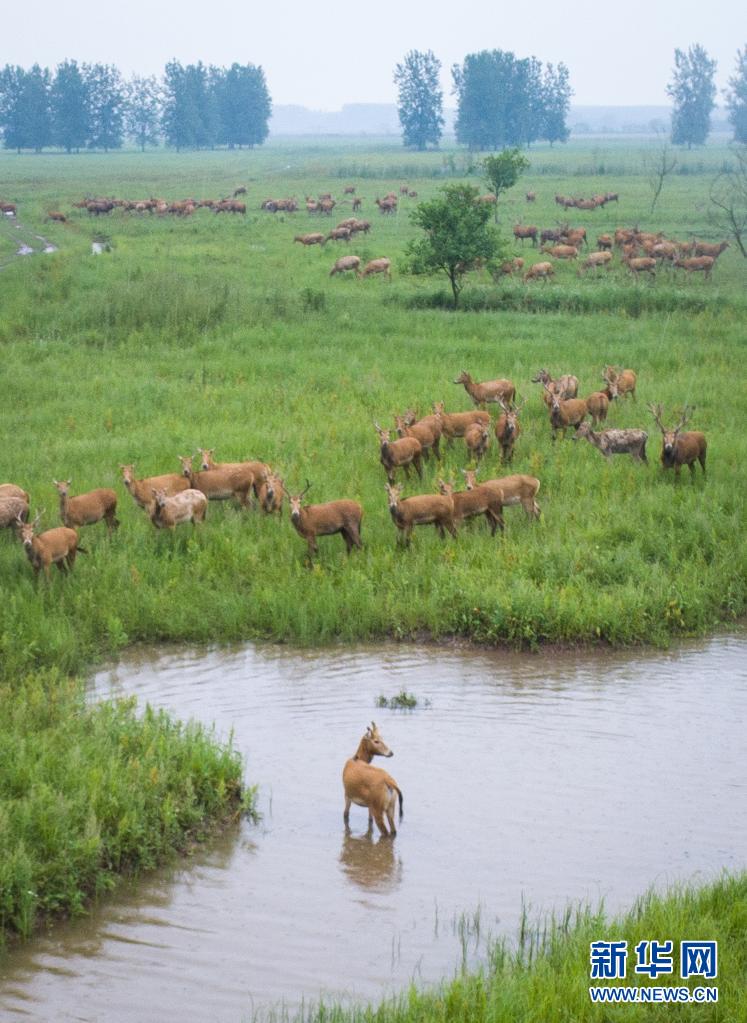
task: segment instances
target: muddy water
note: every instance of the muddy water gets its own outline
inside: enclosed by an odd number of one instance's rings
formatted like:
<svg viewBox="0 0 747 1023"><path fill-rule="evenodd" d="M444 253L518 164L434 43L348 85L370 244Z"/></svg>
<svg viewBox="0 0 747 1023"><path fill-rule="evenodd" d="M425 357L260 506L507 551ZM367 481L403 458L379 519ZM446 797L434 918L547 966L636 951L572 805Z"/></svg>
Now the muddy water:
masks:
<svg viewBox="0 0 747 1023"><path fill-rule="evenodd" d="M0 970L0 1018L50 1021L239 1021L269 1007L327 996L377 999L414 979L434 980L452 973L464 954L479 956L487 932L514 936L523 898L536 908L564 907L569 900L602 898L612 911L627 905L651 884L711 877L723 868L744 867L747 847L745 725L747 718L747 638L732 636L662 654L523 656L396 646L307 654L263 647L140 655L95 678L95 698L121 693L215 725L245 753L247 777L260 785L261 824L244 824L177 868L160 872L108 899L89 919L62 926L8 957ZM350 836L343 831L340 768L373 717L396 755L385 763L405 793L405 819L394 842L365 837L366 811L353 807ZM412 712L375 709L375 698L404 688L416 695L420 705Z"/></svg>

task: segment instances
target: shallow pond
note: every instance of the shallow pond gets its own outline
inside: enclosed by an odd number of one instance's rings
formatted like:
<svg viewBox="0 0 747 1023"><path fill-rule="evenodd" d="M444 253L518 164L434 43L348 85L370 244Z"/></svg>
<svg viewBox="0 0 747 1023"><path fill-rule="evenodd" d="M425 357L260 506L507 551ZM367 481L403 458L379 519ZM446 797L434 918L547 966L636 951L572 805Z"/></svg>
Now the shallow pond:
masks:
<svg viewBox="0 0 747 1023"><path fill-rule="evenodd" d="M85 919L61 926L8 956L0 970L0 1017L51 1021L240 1021L282 1002L290 1006L319 997L374 999L401 989L412 978L432 981L451 974L465 956L480 956L487 934L514 936L524 900L536 911L565 907L569 900L603 900L611 911L626 907L648 887L682 879L709 879L723 868L745 867L747 789L744 722L747 718L747 637L720 638L663 653L525 655L396 645L305 653L270 647L137 654L93 680L93 697L134 693L137 699L214 725L245 754L247 778L260 785L261 824L244 823L187 861L123 888ZM396 755L385 764L403 789L405 817L395 841L366 838L366 811L352 807L350 836L343 830L341 770L372 718ZM376 698L412 692L419 702L412 712L375 708Z"/></svg>

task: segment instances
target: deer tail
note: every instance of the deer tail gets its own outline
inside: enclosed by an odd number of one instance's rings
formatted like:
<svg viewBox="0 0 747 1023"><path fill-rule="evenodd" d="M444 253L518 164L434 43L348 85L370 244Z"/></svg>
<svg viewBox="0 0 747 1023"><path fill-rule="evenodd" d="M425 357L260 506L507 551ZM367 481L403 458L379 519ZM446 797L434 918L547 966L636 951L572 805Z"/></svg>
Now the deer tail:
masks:
<svg viewBox="0 0 747 1023"><path fill-rule="evenodd" d="M399 816L400 822L403 818L403 796L402 791L395 785L399 800Z"/></svg>

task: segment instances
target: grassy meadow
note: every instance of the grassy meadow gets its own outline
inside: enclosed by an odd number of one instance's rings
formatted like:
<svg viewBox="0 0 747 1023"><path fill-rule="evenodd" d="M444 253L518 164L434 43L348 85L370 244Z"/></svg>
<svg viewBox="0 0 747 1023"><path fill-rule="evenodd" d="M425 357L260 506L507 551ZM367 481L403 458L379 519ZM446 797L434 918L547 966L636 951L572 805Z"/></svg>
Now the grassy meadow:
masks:
<svg viewBox="0 0 747 1023"><path fill-rule="evenodd" d="M3 725L3 735L37 734L34 704L44 692L54 706L63 681L136 642L262 639L306 644L427 635L533 647L543 643L667 643L673 637L703 633L743 615L747 604L747 539L742 468L747 460L747 397L744 370L747 265L732 246L719 258L711 281L659 275L656 281L633 282L618 264L603 281L560 263L554 283L494 282L479 274L464 288L462 312L443 308L447 282L403 275L403 250L412 233L407 210L471 168L464 152L409 154L390 144L279 141L259 151L0 157L0 198L18 202L18 223L0 221L2 379L0 478L28 489L46 527L60 522L52 479L72 479L74 495L101 485L118 490L121 528L110 540L102 524L86 529L73 575L38 581L10 530L0 536L0 674L16 717ZM467 394L451 382L462 368L479 380L507 375L527 401L512 471L539 476L543 520L529 524L520 508L506 510L506 534L492 539L482 521L443 544L431 528L416 530L410 550L399 550L387 507L373 419L390 424L394 413L443 399L449 412L472 407ZM517 220L551 228L562 217L553 195L618 191L620 204L562 216L595 235L634 223L679 238L717 238L708 218L708 184L729 157L719 146L680 155L679 172L668 178L653 219L640 146L601 142L531 150L532 166L498 210L505 234ZM293 493L311 481L310 502L352 497L364 504L363 550L347 558L340 537L322 538L314 568L306 568L306 546L287 520L213 502L203 528L157 533L121 485L118 465L134 462L139 477L178 470L178 459L199 447L214 447L217 460L260 459L279 469ZM51 757L21 780L0 766L0 863L14 863L26 851L33 861L0 890L37 893L29 906L8 895L0 908L0 925L26 933L34 912L50 908L73 912L97 885L88 868L95 859L106 873L138 859L97 850L63 898L50 900L49 854L34 827L59 779ZM597 389L607 362L637 370L639 402L615 403L607 424L649 430L649 467L620 458L607 462L587 442L551 441L547 412L531 379L540 367L578 375L581 396ZM227 750L207 762L188 755L186 733L175 728L162 738L171 775L197 795L184 819L225 813L241 771ZM293 243L294 234L327 229L351 212L342 202L331 219L260 212L265 198L341 191L354 184L373 229L350 244L308 248ZM96 219L70 205L87 195L219 198L242 184L248 188L246 217L216 216L204 208L185 220L115 213ZM697 407L690 424L708 437L708 476L677 480L658 466L660 439L646 402L661 402L672 422L686 402ZM328 277L335 257L392 258L393 280ZM103 709L85 711L73 701L51 728L78 750ZM143 850L175 845L176 831L150 812L164 800L156 785L150 808L133 801L133 818L152 821ZM428 492L469 464L457 444L405 492ZM419 198L403 199L396 217L381 217L373 199L406 182ZM80 777L120 739L104 722L99 746L80 756ZM17 244L47 237L60 251L15 258ZM503 474L494 444L480 470L485 478ZM217 805L193 779L209 777L226 799ZM50 209L68 214L68 224L47 223ZM97 237L110 242L110 253L91 255ZM539 194L531 208L522 199L528 188ZM92 822L73 814L81 836ZM543 258L526 244L527 262Z"/></svg>

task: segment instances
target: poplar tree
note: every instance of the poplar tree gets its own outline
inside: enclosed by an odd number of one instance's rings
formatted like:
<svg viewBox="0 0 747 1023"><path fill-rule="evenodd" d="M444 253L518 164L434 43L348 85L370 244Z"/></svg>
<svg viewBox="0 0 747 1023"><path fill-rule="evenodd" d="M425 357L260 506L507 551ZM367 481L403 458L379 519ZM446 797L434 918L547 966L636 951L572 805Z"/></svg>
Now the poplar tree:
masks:
<svg viewBox="0 0 747 1023"><path fill-rule="evenodd" d="M675 49L675 65L672 79L667 87L667 92L674 102L671 137L674 144L685 145L690 149L694 145L701 145L705 142L710 129L710 117L715 103L716 89L714 78L717 66L716 61L710 59L706 51L699 43L685 51Z"/></svg>
<svg viewBox="0 0 747 1023"><path fill-rule="evenodd" d="M438 146L442 133L444 122L442 114L443 106L443 95L439 82L441 63L431 51L410 50L405 56L403 62L396 65L394 81L398 88L398 113L403 135L404 146L425 150L428 144Z"/></svg>

